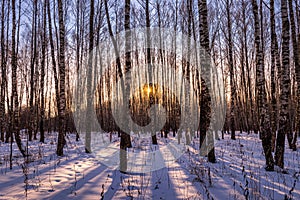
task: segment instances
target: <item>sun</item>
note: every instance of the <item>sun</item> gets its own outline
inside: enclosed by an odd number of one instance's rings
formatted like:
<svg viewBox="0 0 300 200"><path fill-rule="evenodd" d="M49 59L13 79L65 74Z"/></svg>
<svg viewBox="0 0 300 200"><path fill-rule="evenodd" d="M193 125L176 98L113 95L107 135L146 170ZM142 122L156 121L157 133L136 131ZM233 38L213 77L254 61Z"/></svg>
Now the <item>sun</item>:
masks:
<svg viewBox="0 0 300 200"><path fill-rule="evenodd" d="M153 84L147 84L143 85L139 91L139 93L141 93L144 98L155 97L159 97L161 94L161 92L159 88L158 87L160 86Z"/></svg>
<svg viewBox="0 0 300 200"><path fill-rule="evenodd" d="M154 90L153 91L153 86L147 84L146 86L145 84L142 90L143 94L148 96L152 94L153 94Z"/></svg>
<svg viewBox="0 0 300 200"><path fill-rule="evenodd" d="M144 90L148 95L152 92L152 88L148 86L144 88Z"/></svg>

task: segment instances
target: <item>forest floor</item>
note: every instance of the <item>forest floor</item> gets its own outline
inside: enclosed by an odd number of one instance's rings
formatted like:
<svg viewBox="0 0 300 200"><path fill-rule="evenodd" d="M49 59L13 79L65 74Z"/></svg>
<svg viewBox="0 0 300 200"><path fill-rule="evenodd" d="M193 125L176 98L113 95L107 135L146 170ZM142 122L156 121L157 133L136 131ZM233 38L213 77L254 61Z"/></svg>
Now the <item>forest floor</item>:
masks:
<svg viewBox="0 0 300 200"><path fill-rule="evenodd" d="M13 170L9 169L10 144L0 143L0 200L21 199L53 199L57 200L74 199L85 199L89 200L98 199L184 199L218 199L222 200L245 199L300 199L300 140L296 141L298 150L294 152L286 147L285 156L285 170L276 168L274 172L265 172L264 167L264 157L261 142L256 134L237 133L237 140L231 140L229 135L225 135L225 139L216 141L215 148L217 163L213 164L206 162L206 158L199 157L197 148L199 144L196 139L185 153L175 162L171 163L166 167L149 173L121 174L118 170L107 167L96 160L93 156L84 153L84 148L81 142L75 142L75 134L67 134L67 144L64 150L66 155L60 158L55 155L57 134L51 133L46 136L47 140L45 144L34 141L29 143L30 162L25 162L14 143L13 147ZM118 140L113 141L118 145Z"/></svg>

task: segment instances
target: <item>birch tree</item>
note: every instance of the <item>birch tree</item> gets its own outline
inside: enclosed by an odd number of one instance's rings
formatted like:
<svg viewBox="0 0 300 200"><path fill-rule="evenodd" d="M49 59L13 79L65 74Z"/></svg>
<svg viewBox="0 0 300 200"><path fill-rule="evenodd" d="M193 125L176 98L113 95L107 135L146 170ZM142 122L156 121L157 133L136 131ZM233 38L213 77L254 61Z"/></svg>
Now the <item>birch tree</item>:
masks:
<svg viewBox="0 0 300 200"><path fill-rule="evenodd" d="M231 135L231 139L235 140L235 115L235 100L236 92L234 76L234 71L233 54L233 50L232 31L232 23L230 11L230 6L232 3L232 1L230 0L226 0L226 9L227 17L228 41L228 60L230 75L230 100L231 98L230 105L230 121Z"/></svg>
<svg viewBox="0 0 300 200"><path fill-rule="evenodd" d="M87 74L87 103L86 122L86 128L85 145L85 149L86 153L91 153L91 127L90 118L92 111L93 100L92 95L93 95L91 90L92 78L93 53L94 39L94 0L90 0L90 9L89 28L89 54L90 56L88 61Z"/></svg>
<svg viewBox="0 0 300 200"><path fill-rule="evenodd" d="M37 0L35 0L33 3L32 22L32 26L31 45L31 52L30 71L30 100L29 98L30 110L29 123L28 127L29 141L33 140L32 139L32 136L35 135L35 107L34 103L36 91L36 77L35 68L38 66L35 66L37 62L38 58L37 53L37 10Z"/></svg>
<svg viewBox="0 0 300 200"><path fill-rule="evenodd" d="M2 0L1 7L1 51L1 88L0 107L0 123L1 141L4 142L5 138L4 139L5 125L6 125L5 120L5 112L6 114L5 105L5 89L7 81L6 68L6 63L5 44L5 0Z"/></svg>
<svg viewBox="0 0 300 200"><path fill-rule="evenodd" d="M279 74L280 66L280 59L279 55L278 50L277 36L275 28L275 19L274 4L274 0L270 0L270 15L271 35L271 103L272 107L271 116L272 139L272 150L274 153L275 149L276 132L277 128L277 119L278 107L277 109L276 85L275 72L277 68L277 74Z"/></svg>
<svg viewBox="0 0 300 200"><path fill-rule="evenodd" d="M300 65L299 50L297 38L296 33L296 27L295 23L293 7L293 3L292 1L288 1L289 8L290 22L291 26L291 30L293 53L293 59L294 63L293 63L295 68L297 85L296 94L298 94L297 99L296 97L297 102L297 106L298 108L300 104ZM292 130L291 130L287 133L289 146L293 151L296 151L297 131L298 133L299 127L300 111L299 107L298 109L296 111L296 130L294 136Z"/></svg>
<svg viewBox="0 0 300 200"><path fill-rule="evenodd" d="M57 146L57 152L56 152L58 156L62 156L63 154L63 150L65 143L65 134L66 130L65 125L65 110L66 106L65 93L65 32L64 15L63 4L62 0L57 0L58 6L59 29L59 54L58 58L59 64L58 62L59 72L59 105L58 109L59 117L59 130Z"/></svg>
<svg viewBox="0 0 300 200"><path fill-rule="evenodd" d="M265 156L266 164L265 170L270 171L274 171L274 163L271 146L271 142L272 136L271 132L270 119L269 113L267 111L267 101L265 85L265 77L263 57L262 46L260 35L260 31L258 12L258 8L256 0L252 0L252 6L254 18L255 38L256 61L256 85L258 93L257 102L258 102L259 122L259 132L262 140L262 144Z"/></svg>
<svg viewBox="0 0 300 200"><path fill-rule="evenodd" d="M12 43L11 49L12 47L11 63L12 71L11 75L12 91L11 102L12 110L12 114L11 118L12 122L11 121L12 129L13 134L14 132L16 142L19 149L24 158L26 155L25 151L22 146L21 139L19 131L20 131L19 122L19 103L17 85L17 70L18 66L17 53L16 48L17 50L16 41L16 4L15 0L12 0L12 37L11 35ZM12 133L11 135L11 141L12 139Z"/></svg>
<svg viewBox="0 0 300 200"><path fill-rule="evenodd" d="M213 138L212 134L207 134L207 132L209 128L211 113L211 99L208 88L208 84L210 84L207 79L206 82L202 77L201 80L201 93L200 114L200 122L201 120L200 128L200 148L206 137L211 137L206 139L211 142L207 146L213 145ZM200 22L200 43L201 47L205 50L208 55L210 55L209 40L209 35L207 17L208 13L207 12L207 1L205 0L198 0L198 6ZM208 152L208 161L213 163L216 162L214 147ZM209 62L208 58L205 58L201 59L201 65L202 65L208 64L205 62ZM203 72L206 73L208 72Z"/></svg>
<svg viewBox="0 0 300 200"><path fill-rule="evenodd" d="M289 51L290 51L289 47L290 37L290 26L288 17L287 0L281 0L281 9L282 31L282 56L281 54L282 60L282 67L280 79L280 88L281 92L280 97L279 123L279 128L276 140L276 144L275 161L276 165L284 169L284 159L285 139L285 135L291 131L289 123L290 123L289 109L290 89L290 64L289 60L290 56Z"/></svg>
<svg viewBox="0 0 300 200"><path fill-rule="evenodd" d="M126 32L125 33L125 49L127 50L125 53L125 91L122 92L126 94L130 94L130 85L131 77L130 73L131 67L131 53L130 51L131 41L130 24L130 10L131 6L130 4L130 0L125 0L125 10L124 27ZM120 171L122 172L126 172L127 170L127 148L131 148L132 147L131 143L131 139L129 133L124 133L126 132L121 131L121 135L120 150L121 148L120 155ZM127 99L125 99L126 95L123 95L123 105L125 106L129 106L126 103ZM122 119L124 119L128 117L127 115L126 117ZM128 114L130 113L125 113Z"/></svg>
<svg viewBox="0 0 300 200"><path fill-rule="evenodd" d="M41 96L40 103L40 117L39 121L40 137L40 142L44 143L45 142L44 127L45 109L45 97L44 93L45 81L45 73L46 55L46 27L46 3L45 1L43 4L43 29L41 38L42 42L42 47L41 64L40 91L40 98Z"/></svg>

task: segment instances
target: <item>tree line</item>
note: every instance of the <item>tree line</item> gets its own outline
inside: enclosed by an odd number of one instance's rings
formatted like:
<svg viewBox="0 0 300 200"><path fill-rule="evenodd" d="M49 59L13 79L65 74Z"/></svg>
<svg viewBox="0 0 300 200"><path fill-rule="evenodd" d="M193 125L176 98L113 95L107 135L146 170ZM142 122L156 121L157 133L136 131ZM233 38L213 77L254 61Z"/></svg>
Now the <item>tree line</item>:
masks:
<svg viewBox="0 0 300 200"><path fill-rule="evenodd" d="M159 77L163 81L181 82L178 76L182 76L189 81L188 87L199 97L200 125L190 129L190 137L199 137L201 147L209 128L210 118L214 116L211 111L211 99L206 82L201 78L202 74L193 68L190 63L176 60L176 55L160 50L146 49L142 58L137 56L134 52L128 52L124 55L119 55L118 33L140 27L155 27L172 29L183 33L199 43L208 53L222 78L225 89L226 105L227 109L223 131L231 134L231 139L236 139L236 131L254 132L260 135L266 160L266 170L274 170L274 165L284 168L284 155L285 135L291 149L296 150L296 143L300 130L300 76L299 55L300 23L299 0L266 1L262 0L243 0L239 1L227 0L212 1L200 0L171 1L167 0L141 1L120 0L116 1L103 0L31 1L1 0L0 42L1 46L1 72L0 121L1 141L9 143L15 140L23 156L26 157L26 151L22 145L20 132L21 128L26 130L26 139L45 141L45 132L58 131L57 155L62 156L66 132L76 132L72 116L72 96L74 92L74 79L82 67L86 67L88 77L92 76L91 63L85 63L85 59L90 56L90 52L109 36L111 38L115 54L115 66L111 67L98 85L97 94L93 94L89 87L92 82L87 82L87 97L92 100L94 95L100 124L109 132L118 131L121 139L120 148L124 150L131 147L131 137L117 127L112 119L110 108L113 104L112 86L116 80L121 80L122 91L130 92L132 90L128 73L142 62L148 63L147 74L140 75L150 80ZM176 132L178 113L178 109L171 109L178 101L171 92L162 88L163 92L164 106L168 108L168 125L162 131L166 132L171 129ZM88 100L86 106L87 111L86 124L86 153L91 152L90 145L92 126L87 117L92 111L94 103ZM145 107L131 106L133 118L142 124L148 119L143 115ZM178 73L169 75L164 68L158 69L151 68L154 62L170 66ZM135 43L130 42L133 36L129 34L125 36L125 45L128 49ZM147 101L153 100L146 107L159 102L152 91ZM208 154L208 159L211 163L216 161L213 147ZM140 102L145 100L141 96L130 100L146 106ZM151 35L147 35L147 43L151 43ZM155 134L151 142L158 143ZM126 171L126 161L122 170ZM188 42L187 49L192 43ZM271 153L275 151L275 158Z"/></svg>

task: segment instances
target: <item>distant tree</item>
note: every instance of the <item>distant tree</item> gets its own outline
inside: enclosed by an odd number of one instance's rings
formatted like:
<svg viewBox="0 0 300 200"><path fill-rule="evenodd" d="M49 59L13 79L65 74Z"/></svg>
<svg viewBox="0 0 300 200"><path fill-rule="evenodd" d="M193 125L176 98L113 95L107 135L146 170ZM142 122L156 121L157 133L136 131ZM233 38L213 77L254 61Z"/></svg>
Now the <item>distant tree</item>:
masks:
<svg viewBox="0 0 300 200"><path fill-rule="evenodd" d="M18 67L17 54L16 48L17 50L16 41L16 4L15 0L12 0L12 44L11 48L12 52L11 58L12 74L11 72L12 92L12 100L11 98L12 114L11 118L12 132L14 133L16 142L19 149L24 158L25 156L26 158L26 153L22 146L21 137L20 137L19 116L19 104L17 86L17 71ZM12 134L11 136L11 141L12 139Z"/></svg>
<svg viewBox="0 0 300 200"><path fill-rule="evenodd" d="M147 60L148 70L149 76L149 80L150 82L153 81L152 71L151 56L150 46L151 38L150 32L151 31L147 30L147 56L146 54ZM146 28L150 28L150 17L149 4L149 0L146 0L145 10L146 22ZM156 133L152 133L152 143L157 145L158 144L157 141Z"/></svg>
<svg viewBox="0 0 300 200"><path fill-rule="evenodd" d="M226 6L227 20L227 24L228 36L227 34L228 42L227 40L228 46L228 59L230 75L230 92L231 90L230 99L231 97L230 106L230 121L231 135L231 139L234 140L236 139L235 134L235 128L236 130L235 123L235 108L236 90L234 76L234 71L233 54L233 50L232 31L232 27L231 12L231 7L232 1L230 0L226 0Z"/></svg>
<svg viewBox="0 0 300 200"><path fill-rule="evenodd" d="M240 32L239 37L239 41L241 45L241 49L239 53L240 57L241 80L240 93L240 95L236 94L236 96L240 96L236 99L240 99L239 104L240 105L237 105L243 114L242 119L243 123L240 128L250 133L251 129L251 125L252 115L251 111L252 103L252 98L249 98L248 79L249 60L248 56L249 48L247 42L248 31L247 16L246 11L247 13L247 7L248 3L244 0L242 0L241 3L241 8L240 6L241 11L240 15L237 15L237 23L241 25L238 26Z"/></svg>
<svg viewBox="0 0 300 200"><path fill-rule="evenodd" d="M30 142L31 141L34 134L35 136L35 113L36 107L34 104L35 97L36 91L36 82L37 78L36 76L35 69L37 68L36 64L38 59L37 52L37 25L37 15L38 9L37 0L33 1L32 23L31 43L31 48L30 73L30 96L29 100L30 112L29 118L28 133L28 138Z"/></svg>
<svg viewBox="0 0 300 200"><path fill-rule="evenodd" d="M0 106L0 127L1 137L0 139L3 143L5 140L4 135L5 129L6 131L5 125L6 127L5 118L5 112L6 114L5 105L5 90L7 82L6 67L6 60L5 41L5 4L6 6L5 0L2 0L1 7L1 39L1 64L1 87Z"/></svg>
<svg viewBox="0 0 300 200"><path fill-rule="evenodd" d="M121 137L120 148L121 149L120 154L120 171L122 172L126 172L127 170L127 148L128 148L132 147L131 142L130 134L122 131L121 133ZM131 9L130 0L125 0L125 10L124 27L126 32L125 33L125 49L129 50L131 46L131 33L129 32L130 28L130 11ZM131 67L131 53L130 51L126 51L125 54L125 91L123 91L123 93L128 94L130 93L130 85L131 77L130 73ZM123 105L127 105L127 100L124 95L123 98ZM126 117L122 119L124 119L128 117L127 115ZM130 113L126 113L124 114L128 114Z"/></svg>
<svg viewBox="0 0 300 200"><path fill-rule="evenodd" d="M45 102L44 93L45 87L44 89L45 81L45 73L46 55L46 39L47 41L46 34L46 15L47 17L46 10L46 2L44 2L43 5L43 29L41 38L42 42L42 46L41 65L40 89L40 98L41 96L40 103L40 117L39 121L40 135L40 142L44 143L45 142L44 127L45 109Z"/></svg>
<svg viewBox="0 0 300 200"><path fill-rule="evenodd" d="M59 82L57 68L55 52L55 48L53 36L52 29L51 11L50 4L50 0L46 0L47 8L48 25L49 35L50 50L51 56L52 65L54 81L55 85L55 96L56 98L55 105L57 108L59 110L60 101L59 86ZM58 111L58 116L59 114L59 112Z"/></svg>

